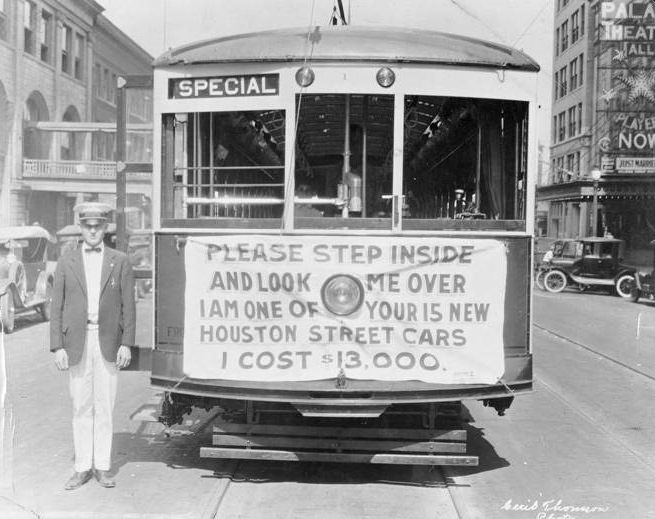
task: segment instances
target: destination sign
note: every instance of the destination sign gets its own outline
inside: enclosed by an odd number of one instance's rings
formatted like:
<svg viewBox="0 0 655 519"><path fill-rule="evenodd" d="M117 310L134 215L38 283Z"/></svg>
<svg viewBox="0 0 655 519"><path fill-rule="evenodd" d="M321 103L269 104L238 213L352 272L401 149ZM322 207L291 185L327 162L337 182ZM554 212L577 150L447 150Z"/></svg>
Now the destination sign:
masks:
<svg viewBox="0 0 655 519"><path fill-rule="evenodd" d="M204 77L188 78L169 78L169 89L168 98L173 99L227 97L270 96L279 94L279 74L250 74L248 75Z"/></svg>

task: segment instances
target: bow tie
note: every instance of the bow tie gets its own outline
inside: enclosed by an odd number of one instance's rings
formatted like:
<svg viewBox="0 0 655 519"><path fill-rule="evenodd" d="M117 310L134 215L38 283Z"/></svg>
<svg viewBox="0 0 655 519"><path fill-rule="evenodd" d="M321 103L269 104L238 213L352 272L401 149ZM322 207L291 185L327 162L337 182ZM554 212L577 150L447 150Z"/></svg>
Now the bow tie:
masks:
<svg viewBox="0 0 655 519"><path fill-rule="evenodd" d="M99 247L89 247L84 249L84 251L87 253L91 253L95 252L99 253L103 250Z"/></svg>

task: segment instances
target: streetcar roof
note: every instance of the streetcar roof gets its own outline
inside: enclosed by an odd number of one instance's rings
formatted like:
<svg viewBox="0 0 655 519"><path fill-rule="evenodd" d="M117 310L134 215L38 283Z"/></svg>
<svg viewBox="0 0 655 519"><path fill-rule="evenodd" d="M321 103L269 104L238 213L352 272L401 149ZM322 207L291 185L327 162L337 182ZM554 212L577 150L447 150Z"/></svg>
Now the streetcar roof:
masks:
<svg viewBox="0 0 655 519"><path fill-rule="evenodd" d="M590 243L621 243L625 240L617 239L619 238L599 237L585 237L578 240L580 241Z"/></svg>
<svg viewBox="0 0 655 519"><path fill-rule="evenodd" d="M503 45L454 34L409 28L350 26L316 26L308 33L308 28L293 28L234 35L201 41L172 49L155 60L154 66L159 67L180 64L223 63L238 62L302 62L311 57L311 61L368 61L394 63L413 63L475 66L532 71L539 71L539 65L531 58L519 50Z"/></svg>

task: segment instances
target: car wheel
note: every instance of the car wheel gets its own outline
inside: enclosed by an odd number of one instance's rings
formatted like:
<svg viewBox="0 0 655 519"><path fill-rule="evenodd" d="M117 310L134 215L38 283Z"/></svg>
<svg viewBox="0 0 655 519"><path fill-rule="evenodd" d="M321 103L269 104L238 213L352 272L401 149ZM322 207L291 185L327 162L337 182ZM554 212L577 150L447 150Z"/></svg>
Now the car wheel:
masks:
<svg viewBox="0 0 655 519"><path fill-rule="evenodd" d="M640 297L641 297L641 291L637 287L633 285L631 290L630 293L630 297L631 301L636 302L638 302Z"/></svg>
<svg viewBox="0 0 655 519"><path fill-rule="evenodd" d="M634 285L634 276L626 274L621 276L617 279L615 284L616 292L620 297L625 298L630 298L632 289Z"/></svg>
<svg viewBox="0 0 655 519"><path fill-rule="evenodd" d="M535 280L535 284L539 289L544 290L545 288L544 283L544 279L546 272L545 270L540 270L536 273Z"/></svg>
<svg viewBox="0 0 655 519"><path fill-rule="evenodd" d="M2 327L5 333L10 333L14 331L15 319L15 309L13 297L10 291L8 291L0 297L0 320L2 324Z"/></svg>
<svg viewBox="0 0 655 519"><path fill-rule="evenodd" d="M544 283L545 289L549 292L554 293L558 293L562 291L566 288L567 284L567 280L566 275L562 272L558 270L552 270L546 274L544 278Z"/></svg>

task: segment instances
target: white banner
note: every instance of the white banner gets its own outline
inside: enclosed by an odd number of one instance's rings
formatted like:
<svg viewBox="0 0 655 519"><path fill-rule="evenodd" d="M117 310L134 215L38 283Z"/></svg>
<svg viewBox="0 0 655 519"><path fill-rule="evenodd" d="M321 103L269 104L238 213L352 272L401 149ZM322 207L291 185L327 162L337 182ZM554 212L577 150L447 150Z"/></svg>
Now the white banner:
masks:
<svg viewBox="0 0 655 519"><path fill-rule="evenodd" d="M190 237L185 248L186 275L184 345L184 373L193 378L256 381L302 381L332 378L342 374L351 379L378 380L414 380L446 384L495 383L504 373L503 335L506 265L506 246L498 240L411 237L311 236L228 236ZM350 315L336 315L326 308L324 284L337 273L352 277L364 295ZM353 294L347 290L335 295L337 302Z"/></svg>

